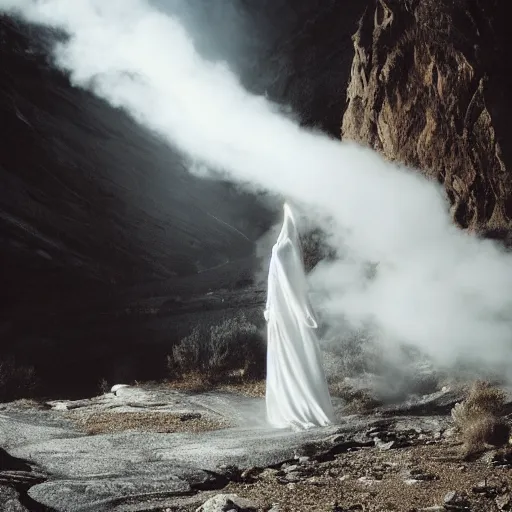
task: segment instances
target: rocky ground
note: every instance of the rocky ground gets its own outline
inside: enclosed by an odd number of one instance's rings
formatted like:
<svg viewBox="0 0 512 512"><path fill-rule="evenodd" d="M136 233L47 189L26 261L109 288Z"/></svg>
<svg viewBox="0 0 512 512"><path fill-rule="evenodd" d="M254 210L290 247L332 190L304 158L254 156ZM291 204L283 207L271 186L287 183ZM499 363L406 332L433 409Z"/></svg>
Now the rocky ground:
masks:
<svg viewBox="0 0 512 512"><path fill-rule="evenodd" d="M251 387L244 395L233 390L195 393L163 386L123 387L99 397L81 401L17 402L0 406L0 501L3 510L172 512L269 511L385 511L456 510L495 511L512 509L512 458L504 451L488 450L474 461L465 460L448 411L462 394L448 388L397 407L382 407L370 415L343 416L343 402L335 400L339 424L333 427L302 432L272 430L264 424L263 399L246 395L255 393Z"/></svg>
<svg viewBox="0 0 512 512"><path fill-rule="evenodd" d="M231 483L226 490L259 503L265 511L272 504L279 504L273 510L286 511L400 511L473 510L486 511L511 510L512 480L508 463L502 465L489 454L482 460L471 462L462 462L454 442L439 432L429 434L414 432L407 442L410 446L400 446L387 450L373 446L353 448L326 462L304 459L298 463L287 463L278 468L265 470L250 483Z"/></svg>

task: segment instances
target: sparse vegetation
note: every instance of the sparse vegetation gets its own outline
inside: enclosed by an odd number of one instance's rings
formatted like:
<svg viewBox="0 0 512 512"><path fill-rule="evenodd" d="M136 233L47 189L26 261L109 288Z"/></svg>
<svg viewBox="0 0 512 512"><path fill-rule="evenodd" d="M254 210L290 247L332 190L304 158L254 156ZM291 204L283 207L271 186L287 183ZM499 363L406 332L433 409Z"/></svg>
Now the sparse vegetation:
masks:
<svg viewBox="0 0 512 512"><path fill-rule="evenodd" d="M25 399L33 397L36 393L38 382L36 377L35 370L32 366L20 365L12 356L0 361L0 402L7 402L25 398Z"/></svg>
<svg viewBox="0 0 512 512"><path fill-rule="evenodd" d="M182 379L186 376L208 384L217 384L221 382L229 382L230 378L237 375L247 379L257 379L263 377L265 366L265 347L263 338L260 331L256 325L248 320L244 313L237 313L217 324L208 326L196 325L189 336L185 337L180 343L173 348L172 354L167 357L168 367L171 377L175 379Z"/></svg>
<svg viewBox="0 0 512 512"><path fill-rule="evenodd" d="M326 243L325 234L318 228L310 231L300 237L303 256L304 266L307 273L313 270L319 262L325 259L332 260L336 255L335 250Z"/></svg>
<svg viewBox="0 0 512 512"><path fill-rule="evenodd" d="M483 451L487 445L498 447L508 444L510 433L510 425L502 418L506 396L504 392L486 382L478 381L470 389L467 399L453 408L452 417L463 442L465 456L469 457Z"/></svg>
<svg viewBox="0 0 512 512"><path fill-rule="evenodd" d="M237 381L236 378L233 382L225 384L219 387L219 391L226 391L241 394L245 396L260 398L264 398L266 391L266 382L264 379L260 380L241 380Z"/></svg>
<svg viewBox="0 0 512 512"><path fill-rule="evenodd" d="M99 390L101 394L106 394L110 392L111 387L110 387L108 382L105 378L101 378L98 384Z"/></svg>
<svg viewBox="0 0 512 512"><path fill-rule="evenodd" d="M344 411L347 414L365 414L369 413L374 409L381 404L368 390L362 389L357 389L343 382L338 381L336 382L329 382L330 393L334 396L342 398L345 402Z"/></svg>
<svg viewBox="0 0 512 512"><path fill-rule="evenodd" d="M215 430L229 426L224 419L220 418L216 420L209 418L203 418L200 414L194 415L182 415L173 413L149 412L103 412L93 414L86 417L75 414L69 414L69 418L75 421L78 427L89 435L94 435L129 431L169 433L178 432L201 432Z"/></svg>

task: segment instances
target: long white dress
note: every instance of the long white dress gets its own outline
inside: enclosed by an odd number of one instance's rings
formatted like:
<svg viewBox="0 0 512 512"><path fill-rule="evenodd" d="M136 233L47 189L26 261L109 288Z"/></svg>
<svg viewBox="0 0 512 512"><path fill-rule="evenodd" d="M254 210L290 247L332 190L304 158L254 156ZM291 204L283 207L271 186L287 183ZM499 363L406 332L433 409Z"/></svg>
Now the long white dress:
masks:
<svg viewBox="0 0 512 512"><path fill-rule="evenodd" d="M284 204L284 223L276 244L273 248L269 269L267 305L264 315L267 322L268 341L267 358L266 401L267 420L273 427L284 428L306 429L317 426L325 426L334 423L334 413L322 364L318 340L316 334L317 322L307 295L307 284L299 238L292 212L289 206Z"/></svg>

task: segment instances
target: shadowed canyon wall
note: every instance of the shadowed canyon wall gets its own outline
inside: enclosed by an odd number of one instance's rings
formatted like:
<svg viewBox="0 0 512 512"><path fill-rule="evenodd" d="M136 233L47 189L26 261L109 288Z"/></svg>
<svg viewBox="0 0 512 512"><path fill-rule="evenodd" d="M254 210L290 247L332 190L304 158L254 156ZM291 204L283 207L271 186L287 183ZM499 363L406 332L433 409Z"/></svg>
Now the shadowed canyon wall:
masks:
<svg viewBox="0 0 512 512"><path fill-rule="evenodd" d="M261 267L256 257L256 242L280 214L280 206L231 184L199 178L188 173L188 160L122 113L85 91L72 87L67 76L51 67L50 46L59 35L5 16L0 18L0 107L3 135L0 139L0 264L1 268L0 357L15 356L18 363L33 365L50 390L82 393L86 387L95 389L101 376L112 382L159 377L165 370L165 353L196 324L241 309L251 309L260 317L265 292L251 286L253 272ZM343 93L349 78L353 52L351 38L364 8L358 2L274 0L176 0L161 2L162 8L175 10L193 35L199 51L208 58L225 60L250 91L291 107L302 123L337 135L343 112Z"/></svg>
<svg viewBox="0 0 512 512"><path fill-rule="evenodd" d="M444 185L451 204L454 221L460 226L498 238L505 238L512 225L511 128L512 100L510 96L512 82L511 39L508 26L510 4L501 0L378 0L372 2L359 22L359 27L353 38L355 52L342 127L342 137L355 140L376 149L392 160L413 166Z"/></svg>

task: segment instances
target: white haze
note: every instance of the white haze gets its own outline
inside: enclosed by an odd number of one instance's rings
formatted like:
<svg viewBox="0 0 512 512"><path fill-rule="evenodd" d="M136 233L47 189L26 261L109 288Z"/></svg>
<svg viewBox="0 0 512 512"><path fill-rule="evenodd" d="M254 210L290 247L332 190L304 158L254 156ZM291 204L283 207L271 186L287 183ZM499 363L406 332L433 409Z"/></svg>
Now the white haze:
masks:
<svg viewBox="0 0 512 512"><path fill-rule="evenodd" d="M229 174L233 180L282 195L314 211L331 234L331 241L343 249L344 261L321 265L312 278L316 291L323 291L326 314L345 317L356 326L370 320L388 341L410 343L440 362L451 363L463 357L496 365L512 355L512 258L492 243L466 235L452 226L447 204L440 188L416 173L384 161L377 153L301 128L266 99L248 94L224 63L204 61L195 50L191 38L177 20L140 0L0 0L0 7L15 12L26 20L63 29L72 36L55 49L55 64L70 73L72 82L127 110L139 122L154 131L196 161ZM370 281L363 276L364 261L378 262L377 276Z"/></svg>

